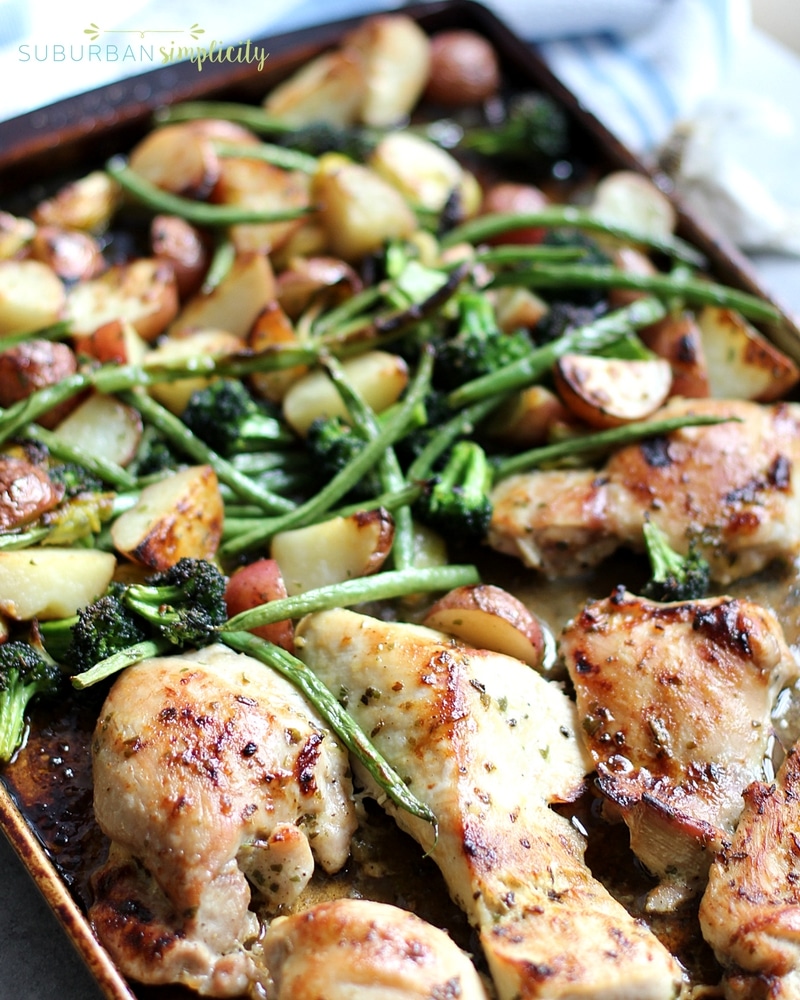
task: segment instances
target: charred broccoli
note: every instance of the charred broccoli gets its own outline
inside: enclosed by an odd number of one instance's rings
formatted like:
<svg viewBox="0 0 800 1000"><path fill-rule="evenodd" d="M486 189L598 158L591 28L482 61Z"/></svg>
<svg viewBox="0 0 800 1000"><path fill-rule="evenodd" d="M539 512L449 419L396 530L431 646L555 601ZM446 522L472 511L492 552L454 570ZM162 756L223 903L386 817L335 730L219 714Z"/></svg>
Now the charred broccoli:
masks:
<svg viewBox="0 0 800 1000"><path fill-rule="evenodd" d="M124 605L155 628L158 636L179 647L208 645L216 639L216 629L227 620L227 611L225 599L226 579L213 563L201 559L183 558L172 568L150 576L142 585L134 584L127 586L122 597Z"/></svg>
<svg viewBox="0 0 800 1000"><path fill-rule="evenodd" d="M133 613L126 607L121 598L124 588L114 587L111 592L79 611L70 627L71 641L63 656L64 662L71 668L80 672L88 669L101 660L147 639L147 634ZM55 648L50 644L54 639L53 631L48 638L47 626L44 626L44 636L50 650L55 654Z"/></svg>
<svg viewBox="0 0 800 1000"><path fill-rule="evenodd" d="M457 332L452 336L441 341L437 348L435 375L436 386L446 389L454 389L466 382L488 374L525 356L531 352L533 345L529 334L522 329L512 333L505 333L498 327L491 302L483 293L476 291L463 291L454 299L458 306Z"/></svg>
<svg viewBox="0 0 800 1000"><path fill-rule="evenodd" d="M326 483L341 471L358 453L364 447L365 439L341 417L337 416L320 417L313 421L308 431L305 443L321 482ZM378 495L381 491L381 481L377 469L373 469L365 476L351 493L352 499L361 499Z"/></svg>
<svg viewBox="0 0 800 1000"><path fill-rule="evenodd" d="M643 527L646 546L651 568L651 577L642 589L642 596L660 602L690 601L700 599L707 595L710 582L710 567L693 541L686 556L681 556L670 547L667 537L653 522L648 520Z"/></svg>
<svg viewBox="0 0 800 1000"><path fill-rule="evenodd" d="M23 741L25 730L25 717L28 706L33 699L40 696L56 695L61 687L62 675L57 665L49 661L26 642L14 640L0 645L0 761L9 762Z"/></svg>
<svg viewBox="0 0 800 1000"><path fill-rule="evenodd" d="M240 380L225 378L215 380L207 386L193 394L182 415L182 420L193 433L216 451L224 456L273 448L293 443L293 439L280 422L252 397Z"/></svg>
<svg viewBox="0 0 800 1000"><path fill-rule="evenodd" d="M567 116L555 100L543 93L529 92L516 95L509 100L505 119L489 127L477 127L466 129L460 143L461 147L473 150L483 155L524 163L528 169L543 171L569 153L569 130Z"/></svg>
<svg viewBox="0 0 800 1000"><path fill-rule="evenodd" d="M420 521L449 538L471 541L479 541L485 538L492 515L492 506L489 496L493 473L485 452L475 441L462 440L454 445L443 469L436 474L429 487L415 506L415 512Z"/></svg>

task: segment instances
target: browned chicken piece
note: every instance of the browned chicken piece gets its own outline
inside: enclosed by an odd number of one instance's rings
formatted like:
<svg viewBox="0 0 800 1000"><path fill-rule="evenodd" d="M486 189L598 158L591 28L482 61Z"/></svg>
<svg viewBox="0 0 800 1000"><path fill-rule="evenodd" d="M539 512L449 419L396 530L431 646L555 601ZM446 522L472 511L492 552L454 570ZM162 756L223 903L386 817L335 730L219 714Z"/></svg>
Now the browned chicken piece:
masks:
<svg viewBox="0 0 800 1000"><path fill-rule="evenodd" d="M114 684L100 714L93 742L94 800L97 822L113 844L108 862L94 877L95 901L89 914L96 933L125 975L149 984L181 983L206 996L262 996L266 975L255 948L260 924L250 907L250 882L257 887L267 910L294 901L309 880L316 860L329 873L345 864L356 823L346 754L289 682L254 660L217 645L200 651L147 661L127 669Z"/></svg>
<svg viewBox="0 0 800 1000"><path fill-rule="evenodd" d="M745 792L743 813L732 842L717 857L710 869L708 886L702 900L699 913L702 933L727 971L724 980L724 995L731 1000L794 1000L800 996L800 747L795 746L787 755L773 783L754 782Z"/></svg>
<svg viewBox="0 0 800 1000"><path fill-rule="evenodd" d="M409 912L392 905L360 899L341 899L319 904L304 912L287 917L278 917L270 924L263 942L264 955L273 983L268 993L270 1000L427 1000L487 1000L486 990L468 955L461 951L445 932Z"/></svg>
<svg viewBox="0 0 800 1000"><path fill-rule="evenodd" d="M771 730L770 715L777 692L799 673L775 615L752 602L727 597L661 605L618 590L607 599L588 604L564 629L558 646L575 687L582 736L597 766L598 784L614 816L620 815L629 826L632 850L662 883L649 899L652 909L670 908L704 887L711 858L730 840L742 809L742 791L761 775Z"/></svg>
<svg viewBox="0 0 800 1000"><path fill-rule="evenodd" d="M585 470L543 471L514 475L499 482L493 492L494 513L488 539L496 550L520 557L524 563L553 577L575 575L596 564L621 545L643 549L642 525L647 516L666 534L672 548L685 555L692 539L696 539L716 581L725 584L758 571L776 559L791 561L800 551L800 404L761 405L744 401L672 399L653 419L689 413L734 417L739 421L680 430L619 449L597 473Z"/></svg>
<svg viewBox="0 0 800 1000"><path fill-rule="evenodd" d="M296 635L298 654L329 687L345 697L350 712L438 820L438 840L431 825L384 802L400 827L413 836L440 867L451 895L478 930L499 1000L576 998L650 1000L676 997L682 980L680 967L647 927L633 918L592 876L583 859L584 839L568 820L549 808L548 802L569 800L582 790L587 765L575 733L575 706L559 687L519 661L503 655L466 648L443 634L415 625L383 622L342 609L312 614L300 622ZM386 800L361 769L361 781L380 801Z"/></svg>

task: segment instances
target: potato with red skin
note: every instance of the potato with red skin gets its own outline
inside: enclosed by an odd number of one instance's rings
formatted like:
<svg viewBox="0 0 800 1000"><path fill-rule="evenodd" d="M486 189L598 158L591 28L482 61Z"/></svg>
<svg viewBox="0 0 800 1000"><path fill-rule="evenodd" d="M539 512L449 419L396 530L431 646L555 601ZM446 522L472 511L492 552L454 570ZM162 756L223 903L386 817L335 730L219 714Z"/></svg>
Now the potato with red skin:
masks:
<svg viewBox="0 0 800 1000"><path fill-rule="evenodd" d="M445 107L462 107L481 103L497 93L501 80L498 57L491 43L478 33L467 29L453 29L439 32L431 37L429 78L425 92L425 99Z"/></svg>
<svg viewBox="0 0 800 1000"><path fill-rule="evenodd" d="M77 372L77 362L73 350L65 343L34 339L10 347L0 353L0 406L5 408L47 386L56 384ZM79 399L74 397L37 418L38 423L51 430L77 405Z"/></svg>
<svg viewBox="0 0 800 1000"><path fill-rule="evenodd" d="M150 240L153 257L171 265L181 301L185 300L200 290L210 262L210 255L207 241L196 228L187 221L177 216L159 214L154 217L150 226Z"/></svg>
<svg viewBox="0 0 800 1000"><path fill-rule="evenodd" d="M546 194L534 185L514 182L498 182L487 189L482 202L480 214L509 214L520 215L538 212L548 207L550 203ZM545 227L526 227L499 233L485 241L491 244L519 244L524 245L541 243L547 233Z"/></svg>
<svg viewBox="0 0 800 1000"><path fill-rule="evenodd" d="M14 530L38 519L41 515L57 506L63 497L64 489L52 482L44 470L24 459L4 455L0 460L0 530L7 531Z"/></svg>
<svg viewBox="0 0 800 1000"><path fill-rule="evenodd" d="M274 559L262 558L235 571L228 581L225 597L228 615L232 617L271 601L285 598L287 593L284 581L278 564ZM278 622L249 629L252 634L271 642L290 652L294 652L294 627L291 618Z"/></svg>

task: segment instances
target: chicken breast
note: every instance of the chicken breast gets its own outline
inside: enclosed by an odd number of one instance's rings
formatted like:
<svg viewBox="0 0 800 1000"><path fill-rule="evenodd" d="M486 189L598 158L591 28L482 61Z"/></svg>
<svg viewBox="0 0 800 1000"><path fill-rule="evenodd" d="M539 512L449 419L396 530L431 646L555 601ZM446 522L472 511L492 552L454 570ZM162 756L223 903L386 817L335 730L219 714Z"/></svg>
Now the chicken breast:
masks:
<svg viewBox="0 0 800 1000"><path fill-rule="evenodd" d="M752 402L709 399L673 399L653 419L690 413L736 418L730 422L681 430L619 449L600 470L548 470L510 476L497 484L492 495L494 510L488 542L499 551L520 557L525 564L554 577L575 575L596 564L622 545L643 549L642 527L646 516L665 532L673 549L685 554L694 538L711 566L713 578L724 585L760 570L776 559L791 561L800 551L800 404L760 405Z"/></svg>
<svg viewBox="0 0 800 1000"><path fill-rule="evenodd" d="M446 933L409 912L392 905L359 899L342 899L320 904L300 914L275 919L270 925L263 942L264 954L272 976L269 1000L448 1000L487 1000L487 993L469 957L459 949Z"/></svg>
<svg viewBox="0 0 800 1000"><path fill-rule="evenodd" d="M718 959L727 968L724 984L724 995L732 1000L740 998L790 1000L800 996L800 852L798 842L800 827L800 747L795 746L788 754L773 783L755 782L745 791L743 814L732 841L711 865L708 886L701 902L699 914L703 935L713 948Z"/></svg>
<svg viewBox="0 0 800 1000"><path fill-rule="evenodd" d="M721 598L661 605L619 590L607 599L590 603L563 629L558 648L575 687L582 737L596 764L599 788L630 828L631 847L647 868L663 880L660 891L651 895L651 908L668 907L703 889L713 854L731 839L742 809L742 791L761 775L771 730L770 715L778 690L798 675L797 666L773 613L749 601Z"/></svg>
<svg viewBox="0 0 800 1000"><path fill-rule="evenodd" d="M183 655L149 660L127 669L114 684L100 714L93 741L94 803L98 824L114 844L107 864L94 876L95 901L89 916L99 937L126 975L147 983L182 983L208 996L242 996L264 980L264 970L251 949L260 927L249 907L253 883L266 910L294 900L308 882L316 861L329 873L345 864L356 822L346 753L289 682L254 660L218 645Z"/></svg>
<svg viewBox="0 0 800 1000"><path fill-rule="evenodd" d="M576 708L560 688L517 660L499 654L469 649L441 634L419 626L384 622L341 609L312 614L299 623L296 636L298 654L332 690L340 692L350 711L418 797L431 807L438 820L438 839L432 826L385 803L401 827L417 839L442 871L451 894L477 928L500 1000L528 998L668 998L676 996L682 979L679 966L645 926L632 918L591 875L583 860L584 840L569 821L548 808L548 802L569 800L579 793L590 765L575 736ZM364 784L381 801L386 797L359 771Z"/></svg>

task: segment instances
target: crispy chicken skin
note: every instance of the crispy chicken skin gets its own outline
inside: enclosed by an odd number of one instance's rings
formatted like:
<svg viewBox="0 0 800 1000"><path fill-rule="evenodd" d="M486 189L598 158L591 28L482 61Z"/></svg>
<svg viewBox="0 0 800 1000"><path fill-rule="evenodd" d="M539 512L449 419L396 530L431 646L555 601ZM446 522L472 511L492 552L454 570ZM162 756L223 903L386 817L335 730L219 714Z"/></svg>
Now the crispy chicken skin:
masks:
<svg viewBox="0 0 800 1000"><path fill-rule="evenodd" d="M694 537L711 566L713 578L723 585L758 571L775 559L790 560L800 552L800 405L783 403L771 406L742 401L673 399L654 418L690 413L736 417L740 421L685 429L621 448L596 472L584 470L539 471L511 476L499 482L492 493L494 511L488 542L499 551L516 556L550 576L575 575L596 564L620 546L643 547L642 525L647 515L667 534L671 547L684 554Z"/></svg>
<svg viewBox="0 0 800 1000"><path fill-rule="evenodd" d="M772 785L754 781L745 792L743 813L731 844L722 851L711 866L708 885L699 910L702 932L727 970L724 985L725 997L733 998L798 998L800 990L800 747L795 746L787 755Z"/></svg>
<svg viewBox="0 0 800 1000"><path fill-rule="evenodd" d="M487 993L471 961L444 932L409 912L391 905L360 899L342 899L320 904L300 914L276 918L270 925L263 942L265 958L271 974L270 1000L464 1000L487 1000Z"/></svg>
<svg viewBox="0 0 800 1000"><path fill-rule="evenodd" d="M450 892L478 931L500 1000L532 998L673 998L682 983L679 966L648 929L631 917L591 875L583 860L584 841L569 821L551 810L546 803L575 796L581 790L588 762L575 735L575 707L559 687L516 660L498 654L470 649L439 633L418 626L384 622L348 611L334 610L310 615L299 624L296 635L298 654L330 688L343 696L352 714L419 797L431 807L438 819L438 841L430 825L386 803L399 825L417 839L441 869ZM366 775L358 771L366 786L378 794Z"/></svg>
<svg viewBox="0 0 800 1000"><path fill-rule="evenodd" d="M702 889L713 854L730 840L742 810L742 791L762 773L770 732L770 713L778 690L797 675L797 667L774 614L754 603L727 597L661 605L618 590L610 598L589 603L562 631L558 648L575 687L582 736L596 764L600 789L629 826L633 851L664 884L651 901L654 908Z"/></svg>
<svg viewBox="0 0 800 1000"><path fill-rule="evenodd" d="M250 881L258 887L268 910L292 901L307 883L316 861L329 873L345 864L356 822L346 753L287 680L253 660L218 645L179 656L151 659L128 669L115 682L100 713L93 741L94 801L98 824L113 843L108 862L94 877L95 900L89 915L98 936L127 976L148 983L182 983L207 996L242 996L262 981L264 972L249 948L259 931L256 915L250 910Z"/></svg>

